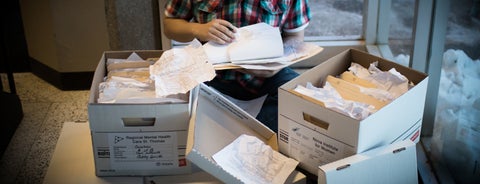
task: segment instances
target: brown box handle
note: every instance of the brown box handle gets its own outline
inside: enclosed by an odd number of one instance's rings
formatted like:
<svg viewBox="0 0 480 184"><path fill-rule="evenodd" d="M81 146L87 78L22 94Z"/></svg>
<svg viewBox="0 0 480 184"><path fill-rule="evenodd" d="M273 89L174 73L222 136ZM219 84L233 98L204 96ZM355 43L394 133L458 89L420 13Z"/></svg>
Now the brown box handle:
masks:
<svg viewBox="0 0 480 184"><path fill-rule="evenodd" d="M326 130L328 130L329 125L330 124L313 116L304 112L303 111L303 116L304 120L313 124L317 126Z"/></svg>
<svg viewBox="0 0 480 184"><path fill-rule="evenodd" d="M121 118L125 127L129 127L144 126L153 126L155 123L155 117L140 117L142 118L135 117L131 117L129 118Z"/></svg>

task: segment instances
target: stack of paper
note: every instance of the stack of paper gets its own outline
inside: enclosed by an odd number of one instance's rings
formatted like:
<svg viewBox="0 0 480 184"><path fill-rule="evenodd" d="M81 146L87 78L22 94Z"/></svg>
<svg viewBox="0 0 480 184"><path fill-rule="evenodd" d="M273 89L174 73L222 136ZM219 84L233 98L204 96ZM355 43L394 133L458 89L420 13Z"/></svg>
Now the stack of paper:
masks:
<svg viewBox="0 0 480 184"><path fill-rule="evenodd" d="M229 44L220 45L210 41L203 46L210 62L214 64L221 63L225 63L231 61L244 61L260 59L277 58L283 56L283 41L279 29L271 26L265 23L260 23L243 27L237 30L235 41Z"/></svg>
<svg viewBox="0 0 480 184"><path fill-rule="evenodd" d="M140 99L151 98L155 98L153 82L149 77L150 76L148 68L153 62L153 61L143 59L135 53L133 53L126 59L107 59L107 75L102 83L99 84L99 94L98 103L125 103L134 102Z"/></svg>
<svg viewBox="0 0 480 184"><path fill-rule="evenodd" d="M164 62L160 70L154 70L155 66L159 66L157 63L158 58L147 58L146 60L142 59L139 55L134 52L126 59L107 59L107 75L104 80L104 81L99 84L99 92L98 103L133 103L137 104L142 103L175 103L184 102L188 100L185 95L185 90L176 88L175 91L171 91L162 95L164 96L158 96L158 83L164 82L162 89L167 90L163 86L168 85L168 81L174 83L182 78L170 79L172 74L167 71L180 71L179 64L175 64L174 66L165 66L169 62ZM160 72L166 73L168 74L161 77L152 77L152 70L154 75ZM213 67L211 67L210 75L214 75ZM183 83L178 83L178 85L189 87ZM198 65L188 65L188 67L195 67ZM191 74L193 72L185 72L183 69L182 72Z"/></svg>
<svg viewBox="0 0 480 184"><path fill-rule="evenodd" d="M309 100L314 100L318 104L359 120L363 120L371 114L377 111L401 95L408 91L414 85L409 83L408 79L393 68L388 71L381 71L376 66L376 61L367 69L356 63L352 63L351 67L346 71L337 77L331 76L327 76L325 84L323 88L318 88L307 82L306 87L298 85L292 92L301 96Z"/></svg>
<svg viewBox="0 0 480 184"><path fill-rule="evenodd" d="M222 45L211 42L207 42L203 47L208 58L208 61L214 65L217 70L241 68L263 70L277 70L290 65L301 60L311 57L321 52L324 49L312 43L307 43L303 42L299 43L283 43L282 37L280 31L277 27L273 27L265 23L259 23L239 28L234 42Z"/></svg>

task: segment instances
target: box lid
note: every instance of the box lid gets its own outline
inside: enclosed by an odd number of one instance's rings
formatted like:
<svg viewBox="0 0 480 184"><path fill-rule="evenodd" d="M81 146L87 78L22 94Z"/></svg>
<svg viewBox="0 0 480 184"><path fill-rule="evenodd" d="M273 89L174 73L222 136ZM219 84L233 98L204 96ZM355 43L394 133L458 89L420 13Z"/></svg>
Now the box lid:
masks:
<svg viewBox="0 0 480 184"><path fill-rule="evenodd" d="M194 106L189 127L189 133L187 143L187 159L205 171L209 173L225 183L242 183L239 179L221 168L211 157L243 134L255 136L267 144L271 146L273 150L278 150L276 133L271 130L253 117L231 102L214 90L204 84L200 84L193 92L198 94L194 100Z"/></svg>
<svg viewBox="0 0 480 184"><path fill-rule="evenodd" d="M318 176L318 183L417 183L418 181L417 171L416 150L415 143L409 140L405 140L381 147L377 148L339 160L319 167Z"/></svg>

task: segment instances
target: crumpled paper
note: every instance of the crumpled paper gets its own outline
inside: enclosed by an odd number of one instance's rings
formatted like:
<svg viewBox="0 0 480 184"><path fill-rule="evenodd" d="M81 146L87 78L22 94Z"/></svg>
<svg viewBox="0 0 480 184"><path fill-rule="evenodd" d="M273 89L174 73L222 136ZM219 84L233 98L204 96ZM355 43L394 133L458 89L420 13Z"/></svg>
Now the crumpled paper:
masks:
<svg viewBox="0 0 480 184"><path fill-rule="evenodd" d="M141 82L134 79L113 76L107 81L99 84L99 94L98 103L117 103L120 101L124 101L129 99L142 98L153 98L154 96L153 86L151 86L147 83Z"/></svg>
<svg viewBox="0 0 480 184"><path fill-rule="evenodd" d="M331 83L326 82L323 88L318 88L314 86L309 82L307 82L306 87L299 85L293 90L299 93L304 95L309 96L324 103L325 107L358 120L362 120L366 118L371 114L375 113L375 108L371 105L359 102L347 100L343 99L339 93L329 84Z"/></svg>
<svg viewBox="0 0 480 184"><path fill-rule="evenodd" d="M244 134L242 134L230 144L225 147L217 153L213 155L213 159L224 169L245 183L272 184L270 183L279 184L285 183L288 177L294 170L298 163L298 161L287 157L275 151L269 146L256 137Z"/></svg>
<svg viewBox="0 0 480 184"><path fill-rule="evenodd" d="M183 48L175 48L165 51L156 63L150 66L150 78L155 81L155 91L156 97L164 97L173 94L186 93L202 82L209 81L215 77L215 70L212 64L208 63L206 55L200 42L196 39L187 46Z"/></svg>
<svg viewBox="0 0 480 184"><path fill-rule="evenodd" d="M378 62L374 62L370 64L369 69L367 69L360 65L356 63L352 63L349 69L351 71L358 77L366 80L376 85L378 89L384 90L391 94L393 98L390 101L400 96L408 91L413 85L409 83L409 80L404 76L393 68L387 71L383 71L377 68Z"/></svg>

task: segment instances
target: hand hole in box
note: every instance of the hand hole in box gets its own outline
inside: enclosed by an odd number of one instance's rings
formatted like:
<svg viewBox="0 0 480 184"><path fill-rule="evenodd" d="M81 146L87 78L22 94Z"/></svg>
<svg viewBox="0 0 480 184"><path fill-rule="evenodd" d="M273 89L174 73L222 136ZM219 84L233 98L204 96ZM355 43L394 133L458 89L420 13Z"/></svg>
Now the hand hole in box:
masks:
<svg viewBox="0 0 480 184"><path fill-rule="evenodd" d="M153 126L155 122L155 117L142 117L140 118L133 117L129 118L121 118L123 122L125 127L143 126Z"/></svg>
<svg viewBox="0 0 480 184"><path fill-rule="evenodd" d="M313 116L303 112L303 116L304 120L313 124L317 126L326 130L328 130L329 125L330 124Z"/></svg>

